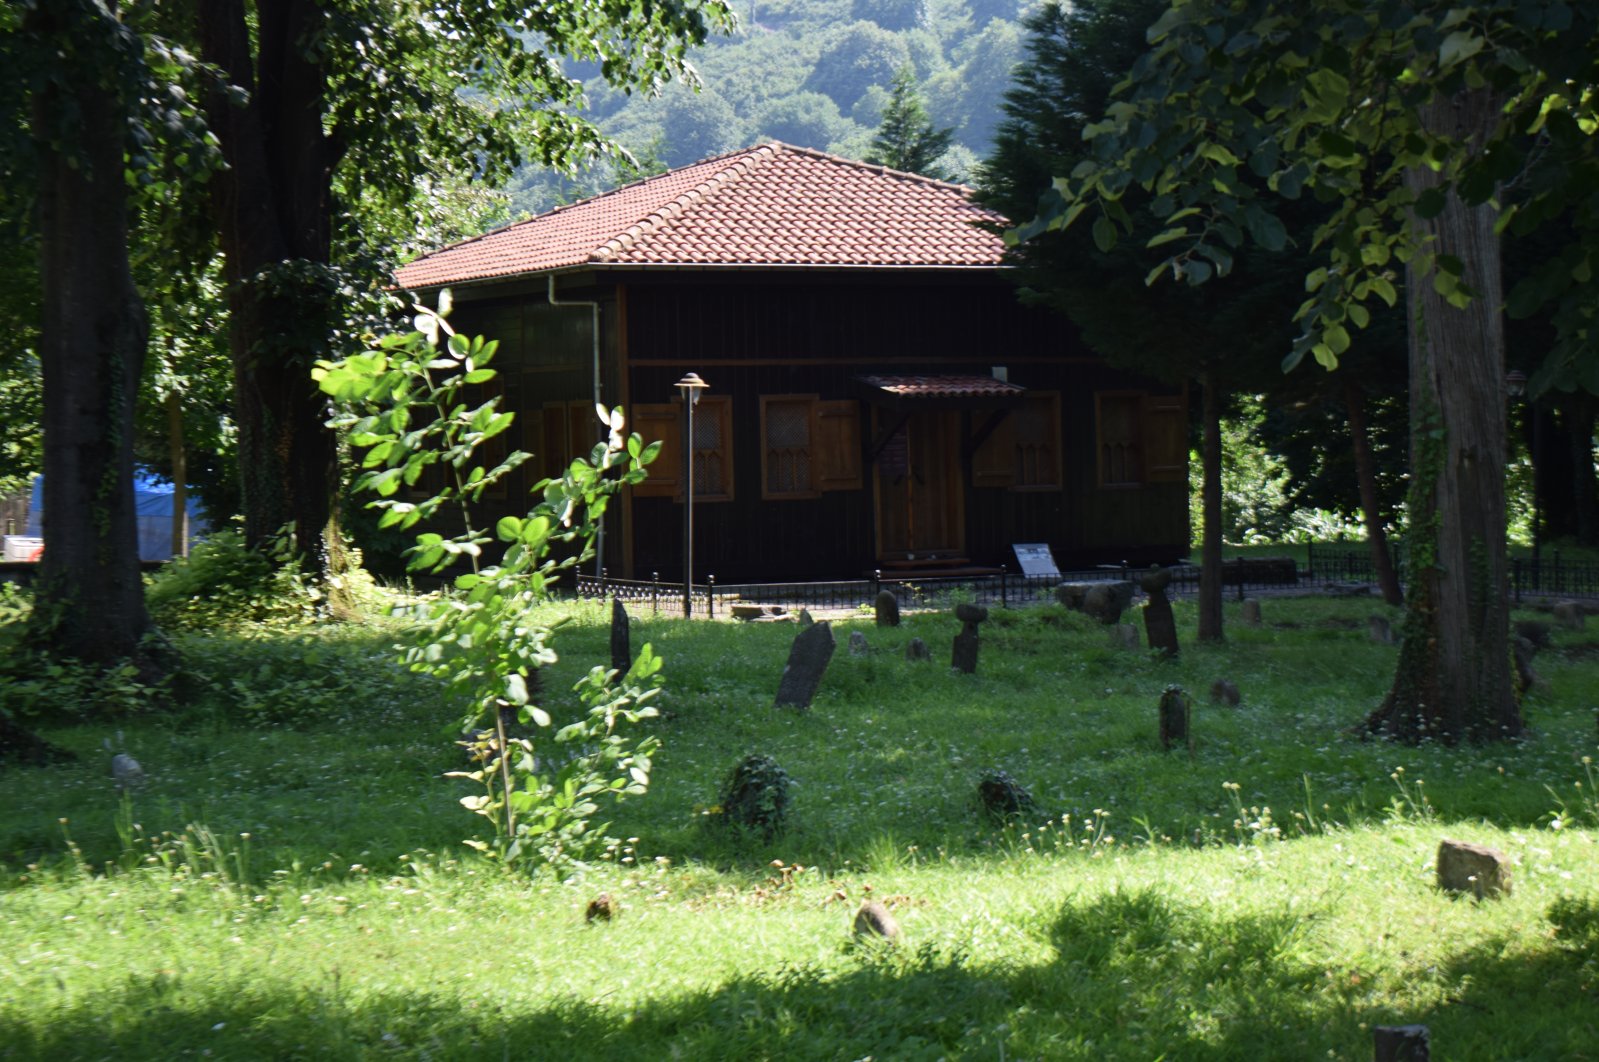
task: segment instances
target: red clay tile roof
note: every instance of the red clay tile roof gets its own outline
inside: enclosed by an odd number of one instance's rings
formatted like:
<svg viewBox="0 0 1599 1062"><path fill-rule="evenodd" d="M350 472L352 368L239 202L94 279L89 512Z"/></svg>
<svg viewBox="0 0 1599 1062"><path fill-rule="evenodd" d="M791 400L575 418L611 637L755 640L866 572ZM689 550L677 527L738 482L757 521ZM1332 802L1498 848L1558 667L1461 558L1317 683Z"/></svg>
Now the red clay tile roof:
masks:
<svg viewBox="0 0 1599 1062"><path fill-rule="evenodd" d="M777 142L773 142L683 167L433 252L398 270L398 285L414 289L585 266L832 266L997 267L1004 247L1000 236L976 228L976 222L1005 222L1000 215L972 203L964 187Z"/></svg>
<svg viewBox="0 0 1599 1062"><path fill-rule="evenodd" d="M972 375L945 375L887 376L871 375L856 378L866 385L901 397L931 398L1002 397L1025 394L1025 388L990 376Z"/></svg>

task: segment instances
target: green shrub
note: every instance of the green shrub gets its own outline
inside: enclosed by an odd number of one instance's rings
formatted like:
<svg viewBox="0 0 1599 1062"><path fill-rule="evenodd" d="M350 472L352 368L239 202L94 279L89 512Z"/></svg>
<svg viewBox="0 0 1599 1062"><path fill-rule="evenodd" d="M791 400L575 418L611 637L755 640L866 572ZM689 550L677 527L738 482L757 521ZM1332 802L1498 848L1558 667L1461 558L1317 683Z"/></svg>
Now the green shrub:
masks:
<svg viewBox="0 0 1599 1062"><path fill-rule="evenodd" d="M272 558L247 547L241 534L228 530L214 533L196 545L188 557L174 559L147 581L146 602L157 625L168 631L234 630L248 623L286 627L309 622L317 615L317 594L304 583L292 566L275 564Z"/></svg>

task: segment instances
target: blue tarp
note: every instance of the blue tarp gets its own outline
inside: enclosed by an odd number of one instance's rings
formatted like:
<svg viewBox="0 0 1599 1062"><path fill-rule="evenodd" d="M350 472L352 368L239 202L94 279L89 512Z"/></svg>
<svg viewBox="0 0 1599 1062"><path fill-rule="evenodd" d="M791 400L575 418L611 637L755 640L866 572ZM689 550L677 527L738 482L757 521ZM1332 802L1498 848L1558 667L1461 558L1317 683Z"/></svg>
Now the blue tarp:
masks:
<svg viewBox="0 0 1599 1062"><path fill-rule="evenodd" d="M172 483L141 470L135 472L134 483L140 560L163 561L172 557L172 498L175 488ZM42 522L44 508L43 475L35 476L26 534L30 536L44 537ZM209 529L196 498L191 494L186 501L189 519L189 540L191 544Z"/></svg>

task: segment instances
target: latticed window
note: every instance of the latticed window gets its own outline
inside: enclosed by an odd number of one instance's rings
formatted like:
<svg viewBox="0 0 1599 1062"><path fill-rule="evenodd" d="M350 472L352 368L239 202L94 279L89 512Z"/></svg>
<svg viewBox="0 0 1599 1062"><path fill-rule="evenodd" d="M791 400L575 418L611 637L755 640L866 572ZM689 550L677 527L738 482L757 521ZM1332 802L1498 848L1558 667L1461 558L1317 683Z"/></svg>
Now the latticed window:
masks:
<svg viewBox="0 0 1599 1062"><path fill-rule="evenodd" d="M814 490L812 475L812 417L814 402L811 398L790 399L768 397L763 403L764 458L764 494L768 497L811 494Z"/></svg>
<svg viewBox="0 0 1599 1062"><path fill-rule="evenodd" d="M1097 437L1099 457L1099 478L1101 486L1134 485L1142 483L1144 479L1142 412L1143 395L1139 394L1107 393L1097 395Z"/></svg>
<svg viewBox="0 0 1599 1062"><path fill-rule="evenodd" d="M728 492L727 448L726 443L727 427L722 414L725 407L703 402L694 409L693 428L694 433L693 448L694 491L697 497L724 495Z"/></svg>
<svg viewBox="0 0 1599 1062"><path fill-rule="evenodd" d="M1060 486L1058 396L1052 393L1029 393L1020 409L1015 411L1014 441L1016 462L1015 471L1015 487L1052 488Z"/></svg>
<svg viewBox="0 0 1599 1062"><path fill-rule="evenodd" d="M734 473L731 445L731 401L726 395L706 395L694 407L692 459L695 503L732 500ZM665 404L636 404L630 411L633 429L639 432L647 442L659 440L663 446L645 482L633 488L635 497L669 497L682 501L683 457L682 441L684 414L681 401Z"/></svg>

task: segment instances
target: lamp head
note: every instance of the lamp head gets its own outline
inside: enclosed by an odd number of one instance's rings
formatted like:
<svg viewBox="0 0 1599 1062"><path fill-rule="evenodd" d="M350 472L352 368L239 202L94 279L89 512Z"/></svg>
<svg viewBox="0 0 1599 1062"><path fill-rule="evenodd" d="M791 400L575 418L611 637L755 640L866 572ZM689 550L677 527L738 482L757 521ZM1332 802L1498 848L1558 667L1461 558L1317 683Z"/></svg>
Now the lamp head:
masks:
<svg viewBox="0 0 1599 1062"><path fill-rule="evenodd" d="M689 372L674 385L681 393L685 401L691 405L697 404L700 394L709 386L695 373Z"/></svg>
<svg viewBox="0 0 1599 1062"><path fill-rule="evenodd" d="M1507 393L1512 397L1521 397L1525 392L1527 380L1527 376L1519 370L1513 370L1505 376L1505 385Z"/></svg>

